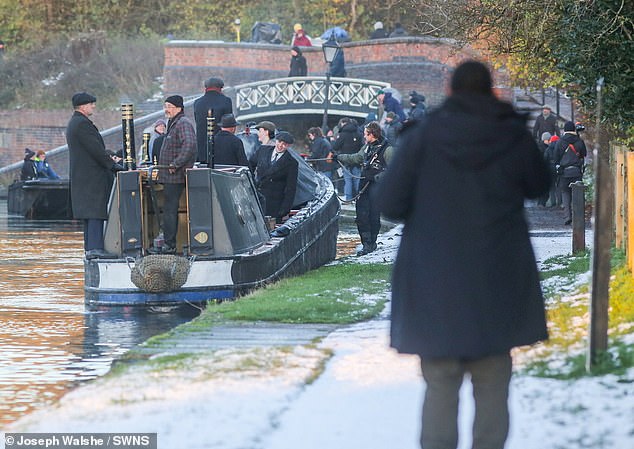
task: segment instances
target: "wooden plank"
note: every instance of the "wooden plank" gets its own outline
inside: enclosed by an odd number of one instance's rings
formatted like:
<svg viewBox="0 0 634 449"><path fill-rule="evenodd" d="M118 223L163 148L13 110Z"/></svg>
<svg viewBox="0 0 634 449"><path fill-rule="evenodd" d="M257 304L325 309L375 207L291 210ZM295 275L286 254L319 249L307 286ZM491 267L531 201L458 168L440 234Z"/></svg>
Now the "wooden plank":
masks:
<svg viewBox="0 0 634 449"><path fill-rule="evenodd" d="M627 241L627 250L626 250L628 265L631 272L634 268L634 208L626 204L626 213L627 233L626 237ZM626 164L627 190L627 200L629 204L629 199L634 199L634 152L627 152Z"/></svg>
<svg viewBox="0 0 634 449"><path fill-rule="evenodd" d="M625 248L625 208L624 199L625 201L625 153L623 148L615 147L615 154L614 174L615 184L615 244L617 248Z"/></svg>

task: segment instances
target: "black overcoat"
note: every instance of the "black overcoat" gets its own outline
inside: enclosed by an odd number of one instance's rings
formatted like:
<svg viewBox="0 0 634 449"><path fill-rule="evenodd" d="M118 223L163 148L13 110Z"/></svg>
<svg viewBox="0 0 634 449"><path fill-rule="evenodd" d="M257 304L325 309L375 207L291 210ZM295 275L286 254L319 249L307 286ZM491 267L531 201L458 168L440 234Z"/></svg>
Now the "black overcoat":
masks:
<svg viewBox="0 0 634 449"><path fill-rule="evenodd" d="M549 171L521 116L517 115L510 106L490 96L452 96L425 120L406 129L392 160L380 182L377 199L384 216L405 221L403 233L393 273L391 344L401 352L418 354L430 358L457 358L472 359L506 352L512 347L529 344L547 338L544 303L524 212L524 198L537 198L549 190Z"/></svg>
<svg viewBox="0 0 634 449"><path fill-rule="evenodd" d="M194 105L194 116L196 125L197 147L197 161L207 163L207 121L208 111L211 110L215 119L216 126L214 133L218 133L221 116L233 113L232 104L231 99L220 92L211 90L206 92L204 95L195 100Z"/></svg>
<svg viewBox="0 0 634 449"><path fill-rule="evenodd" d="M248 166L248 162L246 156L242 140L229 131L222 130L215 136L214 145L214 164Z"/></svg>
<svg viewBox="0 0 634 449"><path fill-rule="evenodd" d="M278 161L272 164L271 157L274 147L270 146L261 146L257 153L257 164L255 172L257 185L260 192L265 197L265 214L272 217L281 218L289 213L293 204L297 187L298 167L298 163L289 152L290 150L285 151Z"/></svg>
<svg viewBox="0 0 634 449"><path fill-rule="evenodd" d="M114 177L112 170L114 162L106 152L105 144L97 128L89 118L76 110L72 116L67 126L66 133L66 138L69 150L70 170L70 184L73 215L74 219L108 219L108 214L107 208Z"/></svg>

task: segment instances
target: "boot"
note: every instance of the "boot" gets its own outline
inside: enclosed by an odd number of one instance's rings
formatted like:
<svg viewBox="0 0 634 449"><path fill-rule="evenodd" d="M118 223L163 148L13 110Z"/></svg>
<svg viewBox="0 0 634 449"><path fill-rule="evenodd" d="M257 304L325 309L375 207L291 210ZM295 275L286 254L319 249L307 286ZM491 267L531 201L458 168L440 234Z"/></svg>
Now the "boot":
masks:
<svg viewBox="0 0 634 449"><path fill-rule="evenodd" d="M362 249L357 252L357 256L362 256L370 253L376 249L376 243L373 243L372 239L370 234L362 233L361 235Z"/></svg>

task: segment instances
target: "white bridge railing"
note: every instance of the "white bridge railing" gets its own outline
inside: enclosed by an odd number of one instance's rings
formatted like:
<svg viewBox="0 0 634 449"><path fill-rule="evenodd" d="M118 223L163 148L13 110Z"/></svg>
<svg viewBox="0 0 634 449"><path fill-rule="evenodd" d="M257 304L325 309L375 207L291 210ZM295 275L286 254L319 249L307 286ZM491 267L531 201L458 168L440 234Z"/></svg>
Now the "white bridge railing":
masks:
<svg viewBox="0 0 634 449"><path fill-rule="evenodd" d="M236 97L235 107L238 118L242 121L286 114L322 114L326 106L326 88L327 80L325 76L320 77L302 77L280 78L234 86ZM376 112L378 105L377 95L379 90L390 87L389 83L363 79L341 78L331 77L330 84L327 109L330 114L342 115L365 118L370 112Z"/></svg>

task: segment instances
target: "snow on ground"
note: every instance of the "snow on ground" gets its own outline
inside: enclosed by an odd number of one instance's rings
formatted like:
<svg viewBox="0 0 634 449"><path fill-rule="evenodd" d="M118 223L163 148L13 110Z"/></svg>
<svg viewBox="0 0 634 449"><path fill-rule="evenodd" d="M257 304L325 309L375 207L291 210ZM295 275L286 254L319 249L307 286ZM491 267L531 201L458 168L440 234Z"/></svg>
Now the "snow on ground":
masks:
<svg viewBox="0 0 634 449"><path fill-rule="evenodd" d="M423 385L417 357L399 355L388 347L389 313L388 308L379 319L339 329L314 347L239 349L225 349L200 355L186 363L163 364L158 368L134 366L124 375L103 378L75 390L63 398L57 406L29 415L11 426L10 431L123 432L158 432L158 448L279 449L417 449ZM511 431L506 449L521 449L634 448L634 369L624 377L606 376L570 381L562 381L515 375L511 384ZM543 234L532 238L538 261L570 251L570 235ZM460 439L459 449L470 448L469 434L473 415L470 386L467 381L461 390ZM401 228L396 228L380 237L379 250L358 260L368 262L393 260Z"/></svg>

